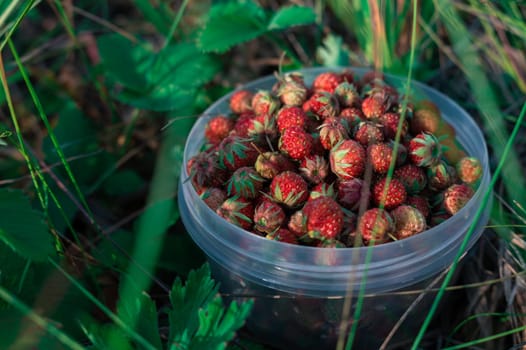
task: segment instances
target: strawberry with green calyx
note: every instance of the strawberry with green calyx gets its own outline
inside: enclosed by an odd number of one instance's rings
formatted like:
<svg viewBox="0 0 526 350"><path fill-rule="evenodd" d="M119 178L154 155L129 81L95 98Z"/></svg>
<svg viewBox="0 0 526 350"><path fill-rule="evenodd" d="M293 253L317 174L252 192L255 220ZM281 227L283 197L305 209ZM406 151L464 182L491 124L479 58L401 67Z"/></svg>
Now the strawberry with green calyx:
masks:
<svg viewBox="0 0 526 350"><path fill-rule="evenodd" d="M360 109L353 107L342 109L339 116L342 121L342 123L346 128L349 134L363 121L365 120L365 117Z"/></svg>
<svg viewBox="0 0 526 350"><path fill-rule="evenodd" d="M237 114L241 114L252 110L252 105L253 93L247 90L238 90L233 92L230 98L229 103L230 108L233 113Z"/></svg>
<svg viewBox="0 0 526 350"><path fill-rule="evenodd" d="M325 119L319 128L320 141L324 149L329 150L333 147L339 142L349 138L348 132L346 128L342 123L340 118L330 117Z"/></svg>
<svg viewBox="0 0 526 350"><path fill-rule="evenodd" d="M440 161L442 154L443 149L438 139L433 134L425 133L420 133L410 140L408 147L408 151L410 159L415 165L423 167L428 167L432 165L436 164Z"/></svg>
<svg viewBox="0 0 526 350"><path fill-rule="evenodd" d="M359 217L357 227L357 232L361 237L366 245L375 245L384 243L389 240L389 235L392 234L395 228L393 219L386 210L378 208L373 208L366 211Z"/></svg>
<svg viewBox="0 0 526 350"><path fill-rule="evenodd" d="M393 154L393 149L390 143L376 143L370 145L367 149L368 155L368 159L374 171L379 174L384 174L388 172L392 160Z"/></svg>
<svg viewBox="0 0 526 350"><path fill-rule="evenodd" d="M306 101L308 93L308 89L304 82L303 76L299 73L294 72L292 73L287 73L282 77L278 77L278 82L276 90L277 95L281 101L285 106L300 106Z"/></svg>
<svg viewBox="0 0 526 350"><path fill-rule="evenodd" d="M293 159L298 160L302 159L311 153L312 148L313 140L311 135L301 128L297 126L293 126L288 128L284 130L279 139L278 144L279 150Z"/></svg>
<svg viewBox="0 0 526 350"><path fill-rule="evenodd" d="M441 159L439 162L427 168L427 172L428 186L431 190L435 191L439 191L443 190L447 188L451 185L456 182L457 176L455 168L443 161Z"/></svg>
<svg viewBox="0 0 526 350"><path fill-rule="evenodd" d="M376 123L367 121L366 122L362 122L357 126L354 138L357 141L361 144L365 146L379 142L384 142L384 135L380 125Z"/></svg>
<svg viewBox="0 0 526 350"><path fill-rule="evenodd" d="M408 163L395 170L394 175L395 178L401 181L404 185L408 194L410 195L419 193L426 187L427 183L427 177L425 172L422 168L417 166L413 164Z"/></svg>
<svg viewBox="0 0 526 350"><path fill-rule="evenodd" d="M279 135L277 128L276 123L274 116L270 115L258 115L253 118L248 130L248 136L253 139L254 142L260 145L270 146L274 144L277 139Z"/></svg>
<svg viewBox="0 0 526 350"><path fill-rule="evenodd" d="M425 218L428 218L430 213L430 206L428 201L425 197L421 196L408 196L406 200L406 204L414 207L420 211Z"/></svg>
<svg viewBox="0 0 526 350"><path fill-rule="evenodd" d="M280 228L275 231L276 232L268 233L266 236L267 239L274 240L286 243L293 244L298 244L298 239L296 235L292 232L289 230L285 228Z"/></svg>
<svg viewBox="0 0 526 350"><path fill-rule="evenodd" d="M199 193L205 188L210 187L222 187L228 178L228 173L220 165L218 157L216 152L202 152L189 159L187 166L187 171L196 191Z"/></svg>
<svg viewBox="0 0 526 350"><path fill-rule="evenodd" d="M274 177L270 186L270 195L276 202L281 203L290 208L299 207L307 200L309 194L307 182L299 175L297 173L289 171L285 171Z"/></svg>
<svg viewBox="0 0 526 350"><path fill-rule="evenodd" d="M286 106L279 110L276 117L277 127L279 132L281 133L287 128L294 126L300 127L304 129L306 128L307 118L306 113L300 108L296 106Z"/></svg>
<svg viewBox="0 0 526 350"><path fill-rule="evenodd" d="M383 177L374 185L373 190L373 199L374 203L378 206L383 205L385 209L390 210L395 208L405 202L407 197L407 193L404 184L396 178L393 178L388 181L387 177ZM385 191L386 185L387 183L389 187Z"/></svg>
<svg viewBox="0 0 526 350"><path fill-rule="evenodd" d="M220 207L227 198L227 195L224 190L216 187L210 187L205 189L202 193L199 194L200 198L204 201L206 205L215 211Z"/></svg>
<svg viewBox="0 0 526 350"><path fill-rule="evenodd" d="M243 197L249 199L255 199L263 188L264 182L265 184L265 179L259 175L257 171L252 167L242 167L235 170L228 181L227 186L227 192L229 196L238 196Z"/></svg>
<svg viewBox="0 0 526 350"><path fill-rule="evenodd" d="M295 171L296 167L294 163L286 156L279 152L265 152L259 154L255 162L254 166L259 175L266 179L272 179L278 174L284 171Z"/></svg>
<svg viewBox="0 0 526 350"><path fill-rule="evenodd" d="M245 166L252 166L257 158L258 154L259 154L256 148L254 147L252 139L242 138L234 135L230 135L224 139L219 145L218 149L219 163L220 166L234 172L238 168Z"/></svg>
<svg viewBox="0 0 526 350"><path fill-rule="evenodd" d="M278 110L280 106L280 101L272 94L268 91L264 90L259 90L253 97L251 103L253 112L257 115L270 115L274 114L274 112Z"/></svg>
<svg viewBox="0 0 526 350"><path fill-rule="evenodd" d="M426 229L426 220L423 214L419 210L412 206L408 205L401 205L391 211L390 214L393 219L395 224L394 237L399 240L418 234Z"/></svg>
<svg viewBox="0 0 526 350"><path fill-rule="evenodd" d="M401 120L400 114L392 112L388 112L380 116L378 121L382 128L385 138L388 139L394 140L396 136L399 126L401 130L400 133L400 140L404 140L408 133L408 123L406 118L400 125L400 118Z"/></svg>
<svg viewBox="0 0 526 350"><path fill-rule="evenodd" d="M330 197L334 199L336 198L336 193L335 193L333 184L329 184L325 183L322 182L315 185L310 191L308 201L315 199L322 196L326 196Z"/></svg>
<svg viewBox="0 0 526 350"><path fill-rule="evenodd" d="M244 198L235 196L226 199L222 204L216 211L217 214L229 222L246 230L250 230L252 226L253 222L254 208L252 201Z"/></svg>
<svg viewBox="0 0 526 350"><path fill-rule="evenodd" d="M477 158L473 157L463 157L457 162L456 167L457 173L460 180L467 184L476 184L479 179L481 178L482 174L482 166L480 162Z"/></svg>
<svg viewBox="0 0 526 350"><path fill-rule="evenodd" d="M327 92L332 94L335 90L338 85L343 82L343 77L335 72L325 72L317 75L314 80L312 85L314 92Z"/></svg>
<svg viewBox="0 0 526 350"><path fill-rule="evenodd" d="M337 200L340 205L345 208L355 211L359 209L361 203L364 202L368 205L370 198L370 190L368 186L365 186L364 180L357 178L346 180L342 180L338 181L337 186Z"/></svg>
<svg viewBox="0 0 526 350"><path fill-rule="evenodd" d="M270 200L271 199L264 198L256 207L254 213L254 227L257 231L269 234L274 232L280 228L284 224L286 219L286 215L284 211L280 205Z"/></svg>
<svg viewBox="0 0 526 350"><path fill-rule="evenodd" d="M230 135L237 136L243 138L248 138L248 131L251 126L252 126L253 122L253 120L255 117L254 113L250 111L251 112L245 112L239 115L239 116L236 120L232 131Z"/></svg>
<svg viewBox="0 0 526 350"><path fill-rule="evenodd" d="M325 196L321 196L306 203L302 210L306 219L307 233L311 238L324 240L325 239L334 239L339 235L343 228L343 213L338 203L330 197Z"/></svg>
<svg viewBox="0 0 526 350"><path fill-rule="evenodd" d="M329 155L330 159L330 166L333 173L341 179L345 180L360 177L363 173L365 169L366 155L365 149L357 142L353 140L343 140L332 148Z"/></svg>
<svg viewBox="0 0 526 350"><path fill-rule="evenodd" d="M382 90L378 92L376 91L364 98L361 104L361 108L363 113L368 120L377 119L388 111L391 106L392 101L390 96Z"/></svg>
<svg viewBox="0 0 526 350"><path fill-rule="evenodd" d="M335 117L339 115L340 108L337 100L335 96L327 92L317 92L308 100L309 102L310 111L315 114L322 119L331 117Z"/></svg>
<svg viewBox="0 0 526 350"><path fill-rule="evenodd" d="M318 155L314 154L310 154L303 158L301 161L299 170L301 175L305 178L310 182L316 184L321 183L326 178L329 173L329 165L325 157Z"/></svg>
<svg viewBox="0 0 526 350"><path fill-rule="evenodd" d="M220 143L224 138L228 136L231 131L234 127L235 123L233 119L223 115L217 115L208 121L205 128L205 137L210 144L216 145Z"/></svg>
<svg viewBox="0 0 526 350"><path fill-rule="evenodd" d="M351 83L347 82L343 82L338 85L334 91L334 93L338 100L342 108L356 106L360 105L361 101L360 95L355 85Z"/></svg>
<svg viewBox="0 0 526 350"><path fill-rule="evenodd" d="M463 208L473 196L474 192L472 188L465 184L454 184L445 190L444 195L444 207L448 214L454 215Z"/></svg>

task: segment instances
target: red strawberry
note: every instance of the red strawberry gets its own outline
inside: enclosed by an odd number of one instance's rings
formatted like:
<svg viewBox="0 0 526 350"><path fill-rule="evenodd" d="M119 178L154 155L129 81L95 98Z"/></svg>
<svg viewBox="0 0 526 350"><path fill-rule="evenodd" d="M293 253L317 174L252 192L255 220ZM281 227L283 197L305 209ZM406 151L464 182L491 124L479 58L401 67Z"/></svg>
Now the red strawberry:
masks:
<svg viewBox="0 0 526 350"><path fill-rule="evenodd" d="M250 230L252 226L253 220L254 209L253 205L251 201L247 199L239 197L232 197L225 200L222 204L216 211L217 214L223 218L231 223L240 227L246 230Z"/></svg>
<svg viewBox="0 0 526 350"><path fill-rule="evenodd" d="M418 166L427 167L437 163L440 159L442 155L442 147L440 144L438 139L432 134L424 133L420 133L410 140L408 147L408 150L410 158L413 163Z"/></svg>
<svg viewBox="0 0 526 350"><path fill-rule="evenodd" d="M330 184L325 183L321 182L323 183L319 183L312 188L309 195L309 201L319 197L322 196L326 196L330 197L334 199L336 196L336 194L334 190L333 184L328 185Z"/></svg>
<svg viewBox="0 0 526 350"><path fill-rule="evenodd" d="M257 115L272 115L280 106L279 100L269 92L265 90L259 90L253 97L251 103L253 111Z"/></svg>
<svg viewBox="0 0 526 350"><path fill-rule="evenodd" d="M444 206L448 214L454 215L464 207L474 194L474 192L468 185L464 184L454 184L447 189L444 193Z"/></svg>
<svg viewBox="0 0 526 350"><path fill-rule="evenodd" d="M357 178L348 180L338 181L337 192L337 200L343 207L354 211L358 210L362 202L366 203L364 207L368 207L370 196L370 191L369 187L364 185L364 180Z"/></svg>
<svg viewBox="0 0 526 350"><path fill-rule="evenodd" d="M263 178L268 179L272 179L278 174L284 171L294 171L296 168L295 164L286 156L278 152L266 152L259 154L254 165L256 170Z"/></svg>
<svg viewBox="0 0 526 350"><path fill-rule="evenodd" d="M327 196L322 196L307 202L302 210L306 218L307 232L310 237L318 239L333 239L339 235L343 228L343 213L337 202L333 199Z"/></svg>
<svg viewBox="0 0 526 350"><path fill-rule="evenodd" d="M283 153L287 154L290 158L298 160L302 159L311 153L313 141L312 136L300 127L294 126L295 127L290 127L284 130L279 139L278 147Z"/></svg>
<svg viewBox="0 0 526 350"><path fill-rule="evenodd" d="M408 194L415 194L420 192L426 187L427 183L427 178L426 174L423 169L413 164L406 164L401 167L395 170L394 175L395 178L401 181L404 185Z"/></svg>
<svg viewBox="0 0 526 350"><path fill-rule="evenodd" d="M253 120L256 116L251 112L245 112L241 114L240 115L236 121L231 134L242 138L248 138L248 131L252 124L253 124Z"/></svg>
<svg viewBox="0 0 526 350"><path fill-rule="evenodd" d="M320 141L324 149L329 150L335 145L339 142L345 139L348 139L349 137L347 130L341 122L341 118L330 117L325 119L319 128Z"/></svg>
<svg viewBox="0 0 526 350"><path fill-rule="evenodd" d="M326 159L322 156L311 154L302 159L299 170L301 174L304 177L312 183L317 184L322 182L327 176L329 172L329 165Z"/></svg>
<svg viewBox="0 0 526 350"><path fill-rule="evenodd" d="M287 73L284 77L280 82L277 90L277 94L284 105L289 106L301 106L305 102L307 98L308 90L304 83L303 76L298 73Z"/></svg>
<svg viewBox="0 0 526 350"><path fill-rule="evenodd" d="M290 107L285 107L280 110L277 115L276 119L279 132L282 133L287 127L297 126L305 129L306 125L306 121L307 117L305 112L300 108L296 106L288 106Z"/></svg>
<svg viewBox="0 0 526 350"><path fill-rule="evenodd" d="M264 199L256 206L254 214L254 228L258 231L269 234L275 231L280 228L285 221L286 217L285 213L280 205L268 199Z"/></svg>
<svg viewBox="0 0 526 350"><path fill-rule="evenodd" d="M379 123L382 125L385 138L394 140L398 129L400 125L401 130L400 135L400 140L404 140L407 134L408 130L408 123L406 119L400 124L400 120L400 115L397 113L388 112L380 116Z"/></svg>
<svg viewBox="0 0 526 350"><path fill-rule="evenodd" d="M479 180L482 175L482 167L480 162L477 158L473 157L462 157L456 165L456 169L460 180L468 184L475 184Z"/></svg>
<svg viewBox="0 0 526 350"><path fill-rule="evenodd" d="M227 191L229 196L235 196L235 195L249 199L254 199L258 196L264 185L265 179L259 175L257 171L252 167L242 167L235 170L229 180L227 186Z"/></svg>
<svg viewBox="0 0 526 350"><path fill-rule="evenodd" d="M426 219L429 216L430 212L430 206L428 201L425 197L421 196L408 196L405 203L414 207L420 211Z"/></svg>
<svg viewBox="0 0 526 350"><path fill-rule="evenodd" d="M195 189L199 193L207 187L222 187L225 182L228 178L228 174L220 165L216 152L201 152L190 159L187 165L187 169Z"/></svg>
<svg viewBox="0 0 526 350"><path fill-rule="evenodd" d="M384 138L383 132L378 124L370 122L361 122L358 126L354 137L356 141L360 143L365 146L379 142L383 142Z"/></svg>
<svg viewBox="0 0 526 350"><path fill-rule="evenodd" d="M383 92L376 92L367 97L362 101L361 108L363 113L367 119L376 119L387 112L391 105L391 99L388 94L382 91Z"/></svg>
<svg viewBox="0 0 526 350"><path fill-rule="evenodd" d="M347 129L349 133L357 127L361 122L365 120L365 117L362 112L359 108L349 107L351 108L346 108L341 111L340 114L340 118L342 122Z"/></svg>
<svg viewBox="0 0 526 350"><path fill-rule="evenodd" d="M331 72L324 72L317 75L313 82L313 88L316 93L322 91L326 92L333 93L336 87L343 81L343 77L337 73Z"/></svg>
<svg viewBox="0 0 526 350"><path fill-rule="evenodd" d="M227 197L226 193L222 189L215 187L210 187L205 190L200 194L200 198L206 203L208 207L215 211L219 208L226 199Z"/></svg>
<svg viewBox="0 0 526 350"><path fill-rule="evenodd" d="M226 137L227 137L230 132L233 128L235 123L232 119L227 117L223 115L218 115L209 120L205 128L205 137L207 141L214 145L218 144Z"/></svg>
<svg viewBox="0 0 526 350"><path fill-rule="evenodd" d="M347 69L347 68L340 72L340 76L341 76L343 82L353 83L355 80L354 73L351 69Z"/></svg>
<svg viewBox="0 0 526 350"><path fill-rule="evenodd" d="M421 232L426 229L426 222L425 218L421 212L417 209L412 206L408 205L401 205L391 211L390 213L395 223L395 230L394 235L398 240L403 239L412 236Z"/></svg>
<svg viewBox="0 0 526 350"><path fill-rule="evenodd" d="M299 175L290 171L286 171L275 176L270 185L270 193L272 197L276 202L281 203L291 208L301 206L307 199L309 194L308 191L308 187L306 181Z"/></svg>
<svg viewBox="0 0 526 350"><path fill-rule="evenodd" d="M254 147L250 139L244 139L240 137L231 135L222 140L219 146L218 157L219 155L219 163L222 167L232 171L244 166L249 166L253 165L258 156L258 152Z"/></svg>
<svg viewBox="0 0 526 350"><path fill-rule="evenodd" d="M309 111L310 111L318 116L323 119L330 117L336 117L339 113L339 105L336 97L327 92L316 92L309 100Z"/></svg>
<svg viewBox="0 0 526 350"><path fill-rule="evenodd" d="M388 178L384 177L377 182L374 186L373 191L373 199L376 205L380 206L382 203L387 210L393 209L402 204L406 200L407 194L403 183L395 178L393 178L389 181L389 185L387 191L385 191L385 186Z"/></svg>
<svg viewBox="0 0 526 350"><path fill-rule="evenodd" d="M389 239L389 235L394 231L394 223L392 218L386 210L378 208L373 208L364 212L358 221L357 228L358 234L360 234L364 242L365 243L374 245L384 243Z"/></svg>
<svg viewBox="0 0 526 350"><path fill-rule="evenodd" d="M387 173L389 169L391 162L393 154L393 149L391 145L387 143L376 143L369 146L367 150L368 151L369 159L373 169L376 173L383 174Z"/></svg>
<svg viewBox="0 0 526 350"><path fill-rule="evenodd" d="M428 187L434 191L439 191L443 190L447 188L451 185L456 182L457 176L455 168L449 165L445 161L440 160L439 162L430 166L427 170Z"/></svg>
<svg viewBox="0 0 526 350"><path fill-rule="evenodd" d="M350 107L359 105L361 101L359 92L354 84L346 82L343 82L337 86L334 92L339 102L341 107Z"/></svg>
<svg viewBox="0 0 526 350"><path fill-rule="evenodd" d="M262 114L254 117L248 129L248 136L250 137L259 144L265 145L270 142L272 144L278 136L278 131L276 125L276 121L273 115Z"/></svg>
<svg viewBox="0 0 526 350"><path fill-rule="evenodd" d="M286 243L293 244L298 244L298 240L296 235L292 232L289 230L285 228L279 228L278 230L272 233L267 234L266 238Z"/></svg>
<svg viewBox="0 0 526 350"><path fill-rule="evenodd" d="M344 140L332 148L330 152L330 166L333 173L341 179L350 179L360 177L363 173L365 169L366 155L365 149L357 142L353 140Z"/></svg>
<svg viewBox="0 0 526 350"><path fill-rule="evenodd" d="M253 93L249 91L245 90L238 90L233 92L230 98L229 104L232 111L237 114L241 114L252 110L252 104Z"/></svg>

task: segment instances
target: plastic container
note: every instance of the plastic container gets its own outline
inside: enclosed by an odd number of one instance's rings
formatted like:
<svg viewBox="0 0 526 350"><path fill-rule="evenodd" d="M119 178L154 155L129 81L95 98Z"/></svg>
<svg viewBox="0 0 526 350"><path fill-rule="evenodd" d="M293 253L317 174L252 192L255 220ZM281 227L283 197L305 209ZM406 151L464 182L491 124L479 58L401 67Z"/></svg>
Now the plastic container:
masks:
<svg viewBox="0 0 526 350"><path fill-rule="evenodd" d="M366 292L355 344L358 348L377 348L418 294L388 293L411 289L421 289L452 263L481 202L490 180L487 149L483 135L478 126L464 110L446 96L418 82L412 82L412 93L431 100L440 107L443 117L453 125L457 133L457 138L469 154L479 158L483 166L483 176L476 194L459 213L437 226L410 238L373 247L338 249L309 247L286 244L264 238L245 231L227 222L215 214L198 196L190 182L184 164L197 153L204 140L203 129L209 118L219 113L228 113L228 95L215 102L194 125L186 145L179 192L179 202L181 217L191 237L207 255L215 278L220 282L222 292L235 299L254 298L255 305L247 324L248 329L261 341L283 349L333 349L340 334L341 316L346 295L352 295L351 320L357 296L362 285ZM397 333L395 340L411 339L416 333L434 296L429 294L413 310ZM250 90L270 89L276 80L271 76L250 83L243 87ZM480 219L469 241L470 248L480 236L488 220L489 208ZM315 76L327 68L302 69L306 83L310 84ZM397 86L404 84L406 80L386 75L387 83ZM357 75L361 75L367 70L352 68Z"/></svg>

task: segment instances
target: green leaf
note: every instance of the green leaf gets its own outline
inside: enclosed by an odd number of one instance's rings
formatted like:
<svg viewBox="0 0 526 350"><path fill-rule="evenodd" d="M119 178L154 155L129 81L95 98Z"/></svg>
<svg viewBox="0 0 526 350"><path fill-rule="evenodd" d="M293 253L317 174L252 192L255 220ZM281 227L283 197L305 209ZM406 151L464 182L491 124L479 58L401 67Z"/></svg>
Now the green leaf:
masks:
<svg viewBox="0 0 526 350"><path fill-rule="evenodd" d="M22 191L6 189L0 189L0 239L22 256L34 261L42 261L55 252L52 238L43 220L42 214L32 208L29 200Z"/></svg>
<svg viewBox="0 0 526 350"><path fill-rule="evenodd" d="M104 181L103 186L107 194L115 196L128 194L137 191L140 187L144 185L144 181L135 171L131 170L123 170L115 173L111 175Z"/></svg>
<svg viewBox="0 0 526 350"><path fill-rule="evenodd" d="M192 90L186 91L181 89L179 85L169 84L165 86L161 86L155 89L147 95L128 90L123 91L116 97L122 102L138 108L156 111L160 111L185 109L191 106L195 99L196 91Z"/></svg>
<svg viewBox="0 0 526 350"><path fill-rule="evenodd" d="M297 6L290 6L282 8L273 16L268 24L267 29L270 30L279 30L289 28L295 26L311 24L315 22L316 15L313 9L309 7Z"/></svg>
<svg viewBox="0 0 526 350"><path fill-rule="evenodd" d="M316 54L318 58L321 62L323 66L329 67L342 66L348 66L350 63L350 56L348 48L344 45L341 37L333 34L329 34L323 41L323 45L318 48Z"/></svg>
<svg viewBox="0 0 526 350"><path fill-rule="evenodd" d="M129 252L133 251L134 239L133 234L129 231L120 229L109 234L97 245L97 249L94 250L92 254L95 259L106 267L114 268L120 271L124 271L128 265L130 258L125 255L122 251ZM116 245L121 248L116 248Z"/></svg>
<svg viewBox="0 0 526 350"><path fill-rule="evenodd" d="M253 39L261 35L266 31L267 22L264 10L252 1L241 1L214 5L210 11L208 19L198 38L198 45L203 51L210 52L225 52L233 46Z"/></svg>

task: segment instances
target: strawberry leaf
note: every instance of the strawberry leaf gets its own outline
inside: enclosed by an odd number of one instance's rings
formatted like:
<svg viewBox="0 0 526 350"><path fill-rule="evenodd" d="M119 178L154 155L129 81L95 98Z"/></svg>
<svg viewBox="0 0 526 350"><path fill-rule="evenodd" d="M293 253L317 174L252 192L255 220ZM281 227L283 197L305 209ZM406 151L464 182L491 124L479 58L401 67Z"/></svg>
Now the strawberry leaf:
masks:
<svg viewBox="0 0 526 350"><path fill-rule="evenodd" d="M333 34L329 34L323 41L322 45L318 47L317 52L316 51L317 56L324 66L328 67L347 66L350 64L350 52L348 48L343 42L342 37Z"/></svg>
<svg viewBox="0 0 526 350"><path fill-rule="evenodd" d="M315 22L316 15L313 9L309 7L297 6L290 6L281 8L278 12L274 14L267 26L267 30L279 30L289 28L295 26L311 24Z"/></svg>

